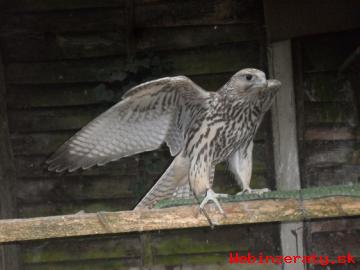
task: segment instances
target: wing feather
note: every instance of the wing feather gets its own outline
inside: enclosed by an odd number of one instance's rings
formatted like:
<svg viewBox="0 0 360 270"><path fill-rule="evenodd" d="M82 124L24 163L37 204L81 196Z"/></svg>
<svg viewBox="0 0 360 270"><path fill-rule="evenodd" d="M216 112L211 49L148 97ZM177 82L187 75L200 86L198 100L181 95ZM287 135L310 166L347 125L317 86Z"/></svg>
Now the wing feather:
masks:
<svg viewBox="0 0 360 270"><path fill-rule="evenodd" d="M157 149L165 142L169 147L172 155L176 155L183 147L184 121L188 121L191 108L202 108L206 106L206 100L210 94L202 89L185 76L163 78L141 84L129 90L123 97L121 101L90 122L60 147L48 160L49 170L60 172L67 170L71 172L80 168L87 169L95 165L104 165L109 162L123 157Z"/></svg>

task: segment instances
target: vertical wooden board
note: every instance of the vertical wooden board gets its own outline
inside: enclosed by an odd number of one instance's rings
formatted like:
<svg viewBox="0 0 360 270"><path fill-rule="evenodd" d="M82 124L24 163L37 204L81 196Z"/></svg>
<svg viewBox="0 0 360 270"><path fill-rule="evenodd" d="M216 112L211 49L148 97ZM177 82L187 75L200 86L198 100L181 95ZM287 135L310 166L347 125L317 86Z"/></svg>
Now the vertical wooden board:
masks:
<svg viewBox="0 0 360 270"><path fill-rule="evenodd" d="M169 26L192 25L229 24L243 22L254 22L261 21L262 17L259 13L261 9L261 1L236 1L228 0L224 1L218 0L180 1L176 0L171 2L165 1L155 1L154 4L148 5L136 5L136 26L149 27Z"/></svg>
<svg viewBox="0 0 360 270"><path fill-rule="evenodd" d="M102 105L86 107L52 108L46 108L35 110L9 110L9 124L10 132L15 133L45 132L48 131L72 131L80 129L111 106L111 104L107 105Z"/></svg>
<svg viewBox="0 0 360 270"><path fill-rule="evenodd" d="M118 236L86 237L74 239L41 241L35 242L23 243L21 247L22 253L21 258L25 264L55 263L91 260L107 260L125 258L139 258L141 255L140 242L137 234L129 234Z"/></svg>
<svg viewBox="0 0 360 270"><path fill-rule="evenodd" d="M0 219L17 218L17 203L14 195L16 184L16 174L9 132L7 110L5 98L6 92L6 84L4 74L5 73L2 58L2 51L0 51L0 188ZM18 256L18 247L15 245L5 245L0 248L0 268L8 270L16 270L20 269L20 264Z"/></svg>
<svg viewBox="0 0 360 270"><path fill-rule="evenodd" d="M8 85L7 103L9 109L24 109L44 107L60 107L64 106L87 105L104 104L118 101L119 97L123 91L120 89L115 89L105 85L106 84L93 83L89 84L78 84L40 85L26 85L12 84Z"/></svg>
<svg viewBox="0 0 360 270"><path fill-rule="evenodd" d="M103 211L109 212L127 210L132 210L136 204L139 200L135 198L122 198L124 199L107 200L103 199L99 200L79 201L63 202L50 202L32 203L34 204L27 203L23 205L20 204L18 207L19 217L23 218L42 217L58 215L64 215L75 214L80 212L91 213L95 213Z"/></svg>
<svg viewBox="0 0 360 270"><path fill-rule="evenodd" d="M171 266L180 264L191 265L192 269L195 268L203 269L207 264L211 264L214 269L221 267L221 269L233 269L229 264L229 252L237 252L241 255L248 255L248 251L257 256L261 251L267 254L278 254L277 244L278 246L277 224L263 224L259 226L255 225L247 226L230 226L221 228L214 231L206 228L202 229L194 229L190 231L174 232L167 233L163 235L159 234L152 234L152 240L154 259L152 264L159 265ZM262 246L260 251L258 246ZM257 269L260 266L256 265Z"/></svg>
<svg viewBox="0 0 360 270"><path fill-rule="evenodd" d="M236 1L228 0L224 1L216 0L202 0L198 1L158 1L151 4L145 4L139 3L135 4L135 23L136 27L147 27L195 25L226 24L240 22L256 22L260 20L261 1ZM86 5L77 1L70 5L62 5L56 2L47 4L52 12L20 12L15 16L11 16L13 12L5 13L5 23L0 29L4 32L18 31L25 32L54 32L77 31L94 31L103 29L107 30L110 29L115 30L120 27L124 26L126 15L124 11L124 2L118 5L111 3L98 3L91 9L91 2L86 4L90 8L76 8L75 5ZM46 3L35 3L30 7L33 9L46 10ZM27 4L28 8L24 4L24 9L30 9L29 4Z"/></svg>
<svg viewBox="0 0 360 270"><path fill-rule="evenodd" d="M32 156L30 155L38 156L40 155L47 156L51 154L59 147L65 142L73 135L75 134L76 130L72 131L67 131L52 133L41 133L23 134L19 134L15 133L9 137L11 137L11 142L13 146L13 151L15 156Z"/></svg>
<svg viewBox="0 0 360 270"><path fill-rule="evenodd" d="M258 251L258 244L262 243L262 251L277 254L276 246L277 242L277 224L272 223L270 224L265 224L233 226L224 227L213 230L209 228L175 231L155 233L151 233L153 252L154 256L166 256L186 254L226 253L232 251L237 251L247 253L247 251Z"/></svg>
<svg viewBox="0 0 360 270"><path fill-rule="evenodd" d="M105 166L94 166L93 168L86 170L78 170L70 174L66 172L62 173L48 172L46 162L48 156L16 156L14 160L18 178L40 178L49 177L60 178L65 177L69 175L74 176L88 176L92 175L113 176L130 175L135 176L138 170L139 158L135 156L124 158L118 161L109 163Z"/></svg>
<svg viewBox="0 0 360 270"><path fill-rule="evenodd" d="M305 95L306 101L311 102L350 102L352 98L352 91L350 83L347 79L339 75L337 71L330 72L320 72L310 73L304 74L303 81L299 83L303 84L303 89Z"/></svg>
<svg viewBox="0 0 360 270"><path fill-rule="evenodd" d="M128 258L124 259L119 259L97 260L76 261L70 262L58 263L30 264L24 264L24 270L86 270L91 269L104 270L113 269L126 270L128 269L141 270L141 260L138 258Z"/></svg>
<svg viewBox="0 0 360 270"><path fill-rule="evenodd" d="M332 258L337 258L337 256L347 255L348 251L356 258L360 258L360 234L359 230L350 230L347 232L319 232L312 235L313 239L312 240L312 248L311 252L318 255L326 255Z"/></svg>
<svg viewBox="0 0 360 270"><path fill-rule="evenodd" d="M134 198L131 181L136 181L130 176L103 177L86 177L86 179L77 177L56 178L50 179L49 178L32 180L28 179L18 181L18 187L16 191L17 200L24 204L47 202L70 202L90 200L124 199L128 198L130 199Z"/></svg>
<svg viewBox="0 0 360 270"><path fill-rule="evenodd" d="M304 64L300 71L305 73L301 81L306 101L304 105L305 115L304 119L305 123L303 149L303 177L308 186L324 186L338 184L355 184L359 182L360 168L354 161L357 147L356 122L356 109L352 100L353 90L347 78L338 72L345 60L359 41L358 30L340 33L336 33L302 38L297 42L301 45L303 54L301 60ZM351 240L348 246L345 240L352 225L346 226L349 230L341 231L343 226L335 226L346 219L339 219L332 226L332 232L325 233L321 232L324 228L319 227L315 234L312 232L313 222L306 222L308 254L335 256L334 251L345 253L351 248ZM341 269L345 266L333 264L330 268ZM358 266L346 265L346 269L357 269ZM323 220L330 224L335 220ZM344 240L339 240L342 236Z"/></svg>
<svg viewBox="0 0 360 270"><path fill-rule="evenodd" d="M122 81L127 77L126 72L127 70L125 60L124 58L115 57L110 59L84 59L80 61L73 60L54 62L21 63L11 64L7 65L7 79L8 83L40 84L45 83L67 83L90 82L103 82Z"/></svg>
<svg viewBox="0 0 360 270"><path fill-rule="evenodd" d="M5 13L1 16L3 22L0 27L0 33L7 35L13 35L17 33L39 33L74 32L103 31L115 30L123 28L126 24L125 18L126 16L123 8L109 8L107 9L89 9L67 10L61 10L50 12L20 13L15 16L11 13Z"/></svg>
<svg viewBox="0 0 360 270"><path fill-rule="evenodd" d="M305 150L306 159L304 165L310 167L321 167L341 165L347 164L351 164L352 160L356 147L356 143L350 140L348 141L329 141L307 142L305 146L304 152Z"/></svg>
<svg viewBox="0 0 360 270"><path fill-rule="evenodd" d="M176 74L189 75L199 75L229 72L234 72L246 67L260 67L259 54L259 42L250 41L238 44L231 44L213 47L201 48L158 53L130 59L123 57L104 58L72 60L55 62L21 63L15 63L7 65L7 79L9 83L26 84L67 83L90 82L122 82L134 73L139 72L148 72L151 74L158 70L159 75L167 76Z"/></svg>
<svg viewBox="0 0 360 270"><path fill-rule="evenodd" d="M127 34L125 30L117 30L119 31L107 32L102 31L86 33L55 33L51 35L44 33L33 33L20 35L11 35L2 42L3 49L6 54L5 61L8 63L30 61L38 62L41 61L52 61L66 59L73 59L103 57L118 55L126 55L128 51L128 47ZM136 42L133 49L138 53L162 51L168 51L193 48L214 46L233 43L237 44L249 41L260 40L264 37L264 32L260 25L255 23L244 23L235 25L219 25L172 27L150 28L142 28L136 29ZM31 55L27 51L32 51Z"/></svg>
<svg viewBox="0 0 360 270"><path fill-rule="evenodd" d="M354 109L350 102L306 102L305 105L304 120L307 125L333 124L341 124L351 126L355 125L356 118Z"/></svg>
<svg viewBox="0 0 360 270"><path fill-rule="evenodd" d="M96 0L74 0L70 2L66 1L58 0L54 0L50 2L42 0L15 0L13 1L4 1L1 6L3 11L15 13L16 12L32 12L62 10L69 10L80 9L93 8L116 7L124 7L124 1L112 0L106 0L100 2Z"/></svg>
<svg viewBox="0 0 360 270"><path fill-rule="evenodd" d="M130 79L131 82L117 83L110 84L98 83L54 84L35 85L21 84L8 84L7 103L9 109L51 108L62 107L76 106L93 105L101 105L111 104L120 101L122 94L130 88L136 85L152 79L157 79L162 75L154 75L149 78L145 75L138 74L135 79ZM202 75L190 76L192 80L204 89L210 91L215 91L222 87L231 77L234 73L207 74Z"/></svg>
<svg viewBox="0 0 360 270"><path fill-rule="evenodd" d="M358 128L334 124L335 125L328 125L311 127L307 127L304 133L304 140L309 142L320 141L337 141L358 140L360 137L360 133Z"/></svg>
<svg viewBox="0 0 360 270"><path fill-rule="evenodd" d="M344 62L350 53L353 52L358 45L360 40L359 30L355 30L351 31L336 33L331 33L323 35L313 36L302 38L303 49L304 71L305 73L310 72L337 71Z"/></svg>
<svg viewBox="0 0 360 270"><path fill-rule="evenodd" d="M328 167L322 166L321 167L309 166L305 167L303 177L313 186L318 186L341 185L351 185L360 183L360 165L354 165L342 164L344 165L326 166Z"/></svg>
<svg viewBox="0 0 360 270"><path fill-rule="evenodd" d="M188 48L200 47L217 46L222 44L237 43L260 40L264 37L264 32L260 25L256 23L242 23L240 24L212 25L195 25L180 27L148 28L142 28L137 30L137 50L151 50L153 51L162 50L185 49Z"/></svg>

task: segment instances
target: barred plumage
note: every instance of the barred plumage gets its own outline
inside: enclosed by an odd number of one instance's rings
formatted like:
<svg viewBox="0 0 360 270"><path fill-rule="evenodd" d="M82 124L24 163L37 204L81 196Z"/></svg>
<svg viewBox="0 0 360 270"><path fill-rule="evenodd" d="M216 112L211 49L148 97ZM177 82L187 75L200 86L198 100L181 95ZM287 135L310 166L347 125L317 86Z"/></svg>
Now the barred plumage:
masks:
<svg viewBox="0 0 360 270"><path fill-rule="evenodd" d="M207 195L201 207L209 200L213 200L222 212L212 188L215 164L227 160L230 164L230 168L243 189L250 192L249 184L251 176L253 139L264 114L269 109L276 91L280 86L280 82L273 80L266 80L264 72L254 69L244 69L235 74L219 91L212 93L205 91L189 79L183 76L164 78L139 85L128 91L120 102L96 118L71 138L52 155L48 161L50 170L60 172L67 170L71 172L79 168L86 169L96 165L102 165L120 158L138 153L157 149L164 142L168 145L172 156L176 156L173 162L154 186L140 202L136 208L150 208L162 198Z"/></svg>

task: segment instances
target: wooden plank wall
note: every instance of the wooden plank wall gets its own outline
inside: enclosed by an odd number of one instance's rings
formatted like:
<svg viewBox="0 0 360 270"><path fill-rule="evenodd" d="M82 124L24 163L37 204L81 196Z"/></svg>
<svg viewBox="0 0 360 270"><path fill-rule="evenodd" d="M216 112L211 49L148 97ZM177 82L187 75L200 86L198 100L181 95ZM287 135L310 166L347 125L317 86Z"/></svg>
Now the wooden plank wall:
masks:
<svg viewBox="0 0 360 270"><path fill-rule="evenodd" d="M301 155L303 187L343 184L348 185L360 183L360 133L359 110L356 100L356 94L360 89L355 89L351 84L349 74L338 74L341 66L360 44L360 31L354 31L344 32L320 35L301 38L295 42L294 50L296 67L297 100L299 120L299 134ZM307 222L307 254L328 255L332 258L351 252L355 257L360 258L360 218L355 218ZM359 265L339 266L333 269L358 269Z"/></svg>
<svg viewBox="0 0 360 270"><path fill-rule="evenodd" d="M189 76L200 85L209 90L216 90L236 71L245 67L265 68L263 14L261 1L209 0L184 0L166 1L162 0L96 1L75 0L71 1L13 0L2 1L0 30L1 46L4 57L8 93L7 98L9 125L17 172L17 186L16 193L19 217L30 217L75 213L82 210L89 212L131 209L159 177L171 160L166 148L153 153L148 153L124 159L106 166L68 174L57 174L48 172L43 164L47 156L77 130L98 114L116 102L127 89L136 84L158 77L181 74ZM263 251L273 255L278 253L278 226L274 224L263 225L226 227L212 231L205 229L166 232L138 235L86 238L28 243L22 245L22 259L23 269L126 269L135 269L152 266L171 269L177 265L211 265L215 270L228 264L228 250ZM255 152L254 187L274 187L270 124L267 116L256 139ZM239 190L226 172L226 165L217 167L216 181L218 191L233 192Z"/></svg>

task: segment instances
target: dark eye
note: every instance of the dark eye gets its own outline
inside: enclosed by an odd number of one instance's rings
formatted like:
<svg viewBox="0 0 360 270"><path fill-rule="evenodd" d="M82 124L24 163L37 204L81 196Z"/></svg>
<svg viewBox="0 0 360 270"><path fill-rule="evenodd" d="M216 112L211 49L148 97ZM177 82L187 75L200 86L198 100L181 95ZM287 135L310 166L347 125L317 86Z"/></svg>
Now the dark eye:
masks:
<svg viewBox="0 0 360 270"><path fill-rule="evenodd" d="M251 81L253 77L252 75L248 74L246 76L246 80L249 81Z"/></svg>

